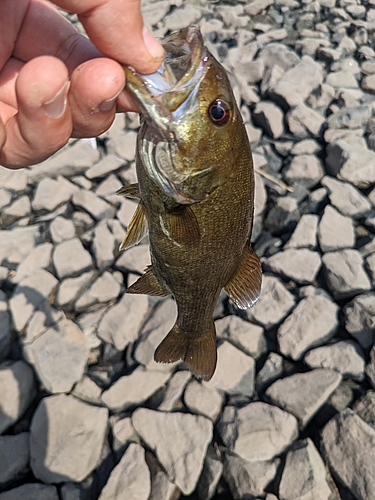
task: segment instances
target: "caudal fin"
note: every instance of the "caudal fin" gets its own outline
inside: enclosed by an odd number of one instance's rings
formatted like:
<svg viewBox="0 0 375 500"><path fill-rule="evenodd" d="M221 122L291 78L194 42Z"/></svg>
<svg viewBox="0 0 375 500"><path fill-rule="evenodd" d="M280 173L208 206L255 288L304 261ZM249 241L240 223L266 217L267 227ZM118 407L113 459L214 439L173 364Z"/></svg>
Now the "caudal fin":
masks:
<svg viewBox="0 0 375 500"><path fill-rule="evenodd" d="M178 325L176 324L156 349L154 356L155 362L170 363L180 360L183 360L191 372L197 377L206 380L210 380L215 370L217 358L214 323L212 327L200 335L190 336L179 331Z"/></svg>

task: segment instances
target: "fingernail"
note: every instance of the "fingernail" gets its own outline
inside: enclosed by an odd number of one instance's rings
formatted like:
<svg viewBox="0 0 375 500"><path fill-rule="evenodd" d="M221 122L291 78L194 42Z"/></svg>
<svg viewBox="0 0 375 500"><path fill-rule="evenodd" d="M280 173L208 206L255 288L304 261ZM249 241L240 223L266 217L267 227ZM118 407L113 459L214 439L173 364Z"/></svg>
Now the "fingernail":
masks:
<svg viewBox="0 0 375 500"><path fill-rule="evenodd" d="M156 61L161 61L163 60L165 56L165 52L162 46L161 45L150 32L145 26L143 29L143 39L146 46L149 52Z"/></svg>
<svg viewBox="0 0 375 500"><path fill-rule="evenodd" d="M69 88L70 82L66 81L65 83L57 93L52 99L43 104L43 109L47 117L54 119L60 118L64 113L66 108L67 100L67 96Z"/></svg>
<svg viewBox="0 0 375 500"><path fill-rule="evenodd" d="M107 100L101 102L98 107L99 111L101 111L103 112L111 110L114 106L118 97L123 90L123 87L114 97Z"/></svg>

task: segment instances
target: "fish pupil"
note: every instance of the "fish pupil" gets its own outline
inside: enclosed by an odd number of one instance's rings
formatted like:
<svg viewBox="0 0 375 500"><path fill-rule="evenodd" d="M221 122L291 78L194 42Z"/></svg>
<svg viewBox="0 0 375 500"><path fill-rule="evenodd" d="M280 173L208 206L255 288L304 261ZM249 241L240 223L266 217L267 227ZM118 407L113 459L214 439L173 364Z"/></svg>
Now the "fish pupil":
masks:
<svg viewBox="0 0 375 500"><path fill-rule="evenodd" d="M228 105L223 101L217 98L209 107L208 111L211 120L214 124L219 125L224 125L229 119L230 114Z"/></svg>

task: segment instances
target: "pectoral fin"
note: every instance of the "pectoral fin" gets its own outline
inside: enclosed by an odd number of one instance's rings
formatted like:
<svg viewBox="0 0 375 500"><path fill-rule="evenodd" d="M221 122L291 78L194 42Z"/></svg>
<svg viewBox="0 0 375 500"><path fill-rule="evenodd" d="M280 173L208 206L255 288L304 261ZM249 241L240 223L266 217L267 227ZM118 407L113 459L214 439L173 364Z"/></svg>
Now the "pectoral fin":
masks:
<svg viewBox="0 0 375 500"><path fill-rule="evenodd" d="M140 202L137 207L135 212L129 224L128 229L122 243L121 244L119 250L124 250L133 246L137 244L146 234L148 229L146 215L144 206L142 202Z"/></svg>
<svg viewBox="0 0 375 500"><path fill-rule="evenodd" d="M254 305L258 299L260 294L262 275L261 265L258 257L248 243L245 247L240 263L234 275L224 288L235 304L235 305L241 309L246 309Z"/></svg>
<svg viewBox="0 0 375 500"><path fill-rule="evenodd" d="M200 240L200 231L197 219L193 211L189 205L185 205L167 213L164 218L165 228L170 238L178 245L189 247L194 247L198 245Z"/></svg>
<svg viewBox="0 0 375 500"><path fill-rule="evenodd" d="M152 270L152 266L148 266L144 274L134 283L127 289L126 293L137 294L145 294L153 296L166 296L171 294L158 280Z"/></svg>
<svg viewBox="0 0 375 500"><path fill-rule="evenodd" d="M140 199L140 195L138 183L133 183L135 184L131 184L123 186L119 189L116 192L117 195L121 195L130 198L136 199Z"/></svg>

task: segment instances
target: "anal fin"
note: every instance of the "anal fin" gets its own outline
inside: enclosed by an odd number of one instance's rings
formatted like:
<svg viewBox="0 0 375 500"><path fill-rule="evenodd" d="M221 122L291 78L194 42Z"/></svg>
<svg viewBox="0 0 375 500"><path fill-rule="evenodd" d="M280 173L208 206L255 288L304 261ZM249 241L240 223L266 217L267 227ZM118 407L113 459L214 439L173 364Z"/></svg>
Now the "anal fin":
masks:
<svg viewBox="0 0 375 500"><path fill-rule="evenodd" d="M165 227L170 237L176 244L187 247L195 247L199 244L200 238L200 231L197 219L191 207L187 205L180 205L179 207L168 212L165 216Z"/></svg>
<svg viewBox="0 0 375 500"><path fill-rule="evenodd" d="M138 182L133 184L131 184L123 186L119 189L116 192L117 195L121 195L130 198L136 199L140 199L140 195Z"/></svg>
<svg viewBox="0 0 375 500"><path fill-rule="evenodd" d="M170 295L170 292L159 282L154 273L152 269L152 266L148 266L144 274L126 290L127 293L136 294L145 294L153 296L165 296Z"/></svg>
<svg viewBox="0 0 375 500"><path fill-rule="evenodd" d="M130 222L125 236L120 246L119 251L124 250L133 246L137 244L146 234L148 229L146 215L144 206L142 202L140 202L137 207L135 212Z"/></svg>
<svg viewBox="0 0 375 500"><path fill-rule="evenodd" d="M262 278L262 272L259 258L250 246L249 242L247 242L242 255L241 260L234 275L226 285L224 288L235 304L235 305L241 309L246 309L254 305L258 299L260 294Z"/></svg>

